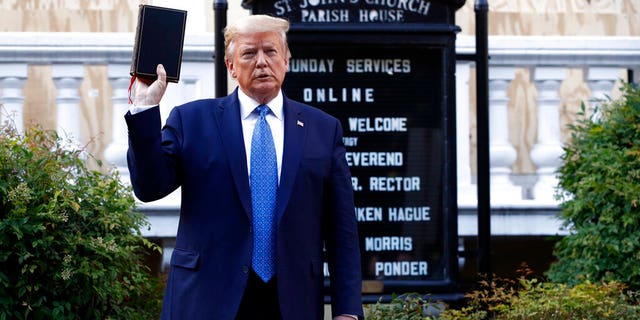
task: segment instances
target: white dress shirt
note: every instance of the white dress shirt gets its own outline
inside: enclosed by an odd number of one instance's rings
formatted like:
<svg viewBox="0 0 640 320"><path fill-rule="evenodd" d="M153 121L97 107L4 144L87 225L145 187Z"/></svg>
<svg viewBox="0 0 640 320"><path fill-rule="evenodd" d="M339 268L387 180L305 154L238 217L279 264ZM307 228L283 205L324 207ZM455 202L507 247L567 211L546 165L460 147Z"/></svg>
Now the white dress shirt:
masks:
<svg viewBox="0 0 640 320"><path fill-rule="evenodd" d="M284 142L284 123L283 100L282 92L279 92L275 98L266 104L271 111L266 116L266 120L270 127L275 146L277 160L278 176L278 183L280 180ZM241 120L246 154L247 168L248 172L250 172L251 143L252 139L253 131L257 122L259 115L253 111L260 103L247 96L242 90L238 90L238 96L240 103Z"/></svg>

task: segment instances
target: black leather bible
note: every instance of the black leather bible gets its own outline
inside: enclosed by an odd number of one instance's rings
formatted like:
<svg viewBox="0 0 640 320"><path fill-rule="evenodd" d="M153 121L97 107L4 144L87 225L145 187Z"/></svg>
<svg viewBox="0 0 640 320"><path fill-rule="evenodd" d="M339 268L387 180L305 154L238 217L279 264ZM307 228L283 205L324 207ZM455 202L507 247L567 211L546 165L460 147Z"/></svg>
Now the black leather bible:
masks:
<svg viewBox="0 0 640 320"><path fill-rule="evenodd" d="M167 72L167 82L179 82L184 40L187 12L182 10L148 5L140 5L131 65L130 74L139 78L153 80L157 79L156 68L158 64L162 64Z"/></svg>

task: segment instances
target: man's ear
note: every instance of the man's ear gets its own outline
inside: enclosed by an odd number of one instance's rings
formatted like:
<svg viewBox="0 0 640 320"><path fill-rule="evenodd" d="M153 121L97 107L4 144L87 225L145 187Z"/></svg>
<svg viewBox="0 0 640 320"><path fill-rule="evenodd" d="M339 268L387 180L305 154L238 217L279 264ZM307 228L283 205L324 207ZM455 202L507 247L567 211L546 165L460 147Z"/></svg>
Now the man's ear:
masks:
<svg viewBox="0 0 640 320"><path fill-rule="evenodd" d="M234 67L233 62L229 61L229 59L225 59L225 64L231 76L231 77L235 79L237 77L235 71Z"/></svg>

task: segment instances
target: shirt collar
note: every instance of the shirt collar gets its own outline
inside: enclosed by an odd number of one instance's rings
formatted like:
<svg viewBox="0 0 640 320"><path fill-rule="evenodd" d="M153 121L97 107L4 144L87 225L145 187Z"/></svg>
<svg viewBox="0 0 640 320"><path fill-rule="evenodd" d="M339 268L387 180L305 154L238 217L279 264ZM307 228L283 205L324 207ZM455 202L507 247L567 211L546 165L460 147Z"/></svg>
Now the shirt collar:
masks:
<svg viewBox="0 0 640 320"><path fill-rule="evenodd" d="M241 90L238 90L238 97L240 104L242 119L247 119L252 113L259 104L259 103L247 95ZM283 119L283 97L281 89L277 96L266 104L277 118L282 121Z"/></svg>

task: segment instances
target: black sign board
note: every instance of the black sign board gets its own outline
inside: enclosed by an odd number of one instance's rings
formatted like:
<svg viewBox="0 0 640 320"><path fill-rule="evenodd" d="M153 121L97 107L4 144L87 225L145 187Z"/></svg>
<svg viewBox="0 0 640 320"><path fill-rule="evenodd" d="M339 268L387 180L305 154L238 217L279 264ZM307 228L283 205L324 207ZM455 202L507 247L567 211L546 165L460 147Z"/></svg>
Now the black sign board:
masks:
<svg viewBox="0 0 640 320"><path fill-rule="evenodd" d="M411 292L449 292L457 285L457 219L455 159L455 93L454 82L456 26L452 25L453 14L459 5L419 0L291 0L255 1L249 4L254 13L263 13L285 17L292 22L289 40L292 56L284 85L285 94L291 98L319 108L338 118L343 126L347 160L351 170L359 232L365 293L380 294ZM377 14L378 20L371 18Z"/></svg>
<svg viewBox="0 0 640 320"><path fill-rule="evenodd" d="M263 13L287 18L291 23L314 24L359 24L378 23L387 24L391 23L402 24L414 23L427 24L444 23L448 25L451 21L451 13L464 4L465 0L441 0L437 1L419 0L274 0L263 1L257 0L245 0L243 6L251 8L254 13Z"/></svg>

